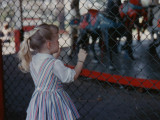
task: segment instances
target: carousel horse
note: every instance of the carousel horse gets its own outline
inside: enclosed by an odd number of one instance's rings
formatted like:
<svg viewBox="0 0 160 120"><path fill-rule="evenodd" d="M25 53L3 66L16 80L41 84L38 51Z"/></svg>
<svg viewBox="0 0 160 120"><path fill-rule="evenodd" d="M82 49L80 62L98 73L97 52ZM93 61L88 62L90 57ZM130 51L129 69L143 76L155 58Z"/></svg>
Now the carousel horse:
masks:
<svg viewBox="0 0 160 120"><path fill-rule="evenodd" d="M107 18L110 18L115 22L119 21L117 22L122 25L120 25L117 27L115 27L111 28L109 34L111 33L110 37L111 37L112 41L111 39L112 46L118 46L118 42L116 41L117 37L120 38L125 36L126 37L126 41L124 45L123 47L122 45L122 49L126 51L127 52L129 57L133 60L135 59L133 55L132 44L133 39L132 36L132 29L134 29L136 25L138 33L138 39L140 39L140 35L139 33L141 29L143 33L146 28L147 28L148 22L147 10L147 6L149 6L150 2L150 0L131 0L125 1L122 5L120 1L121 0L108 0L108 3L106 8L104 11L105 14ZM139 22L139 18L143 18L141 23Z"/></svg>
<svg viewBox="0 0 160 120"><path fill-rule="evenodd" d="M138 35L138 40L140 40L140 31L141 29L143 33L145 29L146 29L148 24L147 25L148 21L147 12L146 5L145 7L141 6L145 3L144 2L143 0L131 0L124 2L120 7L119 9L120 15L122 19L127 31L125 35L127 39L125 45L123 47L124 49L128 49L130 55L131 54L132 54L131 46L133 38L132 37L132 30L136 25L137 29ZM140 17L144 19L142 21L140 24L139 19ZM148 1L150 0L146 0L146 4L147 2ZM128 47L129 46L131 47Z"/></svg>
<svg viewBox="0 0 160 120"><path fill-rule="evenodd" d="M121 0L114 0L114 2L112 5L113 0L109 0L108 4L112 6L110 10L113 15L115 16L112 16L104 12L100 12L94 9L89 9L87 13L81 17L81 20L79 26L79 36L77 41L77 45L79 48L80 44L83 48L88 48L89 41L89 37L92 37L91 49L92 49L94 55L94 59L97 61L100 61L97 56L96 53L94 46L97 40L98 37L99 39L99 44L100 48L103 48L103 44L105 47L107 52L107 56L109 63L109 69L113 69L113 63L112 56L113 52L117 52L117 41L115 40L117 35L116 34L117 32L114 33L115 29L119 29L122 24L119 20L119 22L116 21L116 18L118 11L121 2L118 2Z"/></svg>
<svg viewBox="0 0 160 120"><path fill-rule="evenodd" d="M100 40L99 44L102 40L102 33L100 29L100 21L97 19L99 19L98 17L99 11L94 9L89 9L87 14L86 14L81 17L81 21L79 25L79 35L80 35L78 39L76 45L77 43L78 48L81 44L81 47L87 50L88 48L89 42L89 38L92 37L91 49L93 52L94 56L94 60L98 61L97 60L96 53L94 47L95 44L98 38L99 38L99 42Z"/></svg>
<svg viewBox="0 0 160 120"><path fill-rule="evenodd" d="M94 55L94 59L98 60L97 59L97 56L94 47L95 41L96 43L97 38L99 38L101 44L104 43L107 53L107 57L109 61L109 67L110 69L114 69L112 56L114 51L117 52L118 44L117 38L120 37L126 36L127 39L125 44L123 48L127 52L129 57L134 60L132 46L131 48L132 40L132 29L134 26L134 22L141 16L145 13L146 16L146 14L145 10L142 7L139 0L132 1L132 0L129 1L127 7L124 7L124 4L121 5L121 1L119 0L108 0L106 9L102 12L101 12L94 10L89 10L87 11L89 12L82 16L79 25L79 36L77 42L77 46L81 45L83 47L87 48L87 47L89 43L89 38L91 35L93 41L91 45L91 49L93 50ZM147 21L147 17L145 16L143 21ZM139 26L141 25L141 28L143 24L140 24L139 24ZM138 14L137 12L141 13L142 14Z"/></svg>

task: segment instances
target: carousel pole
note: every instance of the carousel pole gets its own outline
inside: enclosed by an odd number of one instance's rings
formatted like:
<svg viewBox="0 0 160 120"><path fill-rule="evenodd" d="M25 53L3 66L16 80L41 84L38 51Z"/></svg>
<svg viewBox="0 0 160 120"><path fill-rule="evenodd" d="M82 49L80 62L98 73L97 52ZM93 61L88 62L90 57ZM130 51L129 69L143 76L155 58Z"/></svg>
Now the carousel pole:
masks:
<svg viewBox="0 0 160 120"><path fill-rule="evenodd" d="M71 48L69 56L71 57L76 48L76 44L78 36L78 25L73 25L75 26L71 26L71 32L70 30L71 36ZM80 15L79 2L81 0L72 0L71 5L71 16L72 14L71 20L73 20L80 19Z"/></svg>
<svg viewBox="0 0 160 120"><path fill-rule="evenodd" d="M13 19L15 23L14 30L15 28L14 32L15 36L14 34L15 38L15 42L16 54L19 50L20 44L23 40L23 33L24 35L23 26L23 13L22 4L23 0L16 0L15 3L14 10L15 8L15 15Z"/></svg>

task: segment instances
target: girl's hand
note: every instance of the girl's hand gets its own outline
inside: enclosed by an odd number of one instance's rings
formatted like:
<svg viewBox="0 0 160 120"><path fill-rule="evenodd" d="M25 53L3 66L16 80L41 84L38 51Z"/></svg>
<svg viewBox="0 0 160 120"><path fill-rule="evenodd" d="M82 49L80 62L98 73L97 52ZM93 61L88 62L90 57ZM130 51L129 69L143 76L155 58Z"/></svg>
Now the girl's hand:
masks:
<svg viewBox="0 0 160 120"><path fill-rule="evenodd" d="M84 62L87 56L87 54L85 50L84 49L80 49L80 50L78 54L78 61L80 61Z"/></svg>
<svg viewBox="0 0 160 120"><path fill-rule="evenodd" d="M53 54L53 55L56 59L60 56L61 48L59 48L58 52Z"/></svg>
<svg viewBox="0 0 160 120"><path fill-rule="evenodd" d="M83 67L83 64L87 56L87 54L85 50L81 49L80 50L78 54L78 60L77 64L74 69L76 73L74 77L74 80L76 80L80 74Z"/></svg>

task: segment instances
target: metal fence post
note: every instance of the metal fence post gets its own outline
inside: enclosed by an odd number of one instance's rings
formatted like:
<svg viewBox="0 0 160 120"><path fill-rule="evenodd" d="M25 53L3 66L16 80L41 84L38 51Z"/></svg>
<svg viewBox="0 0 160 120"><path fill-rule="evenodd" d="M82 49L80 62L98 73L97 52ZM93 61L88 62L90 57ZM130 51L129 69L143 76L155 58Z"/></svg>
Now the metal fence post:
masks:
<svg viewBox="0 0 160 120"><path fill-rule="evenodd" d="M0 40L0 120L4 120L4 95L3 92L4 94L3 89L3 66L2 53L2 40Z"/></svg>

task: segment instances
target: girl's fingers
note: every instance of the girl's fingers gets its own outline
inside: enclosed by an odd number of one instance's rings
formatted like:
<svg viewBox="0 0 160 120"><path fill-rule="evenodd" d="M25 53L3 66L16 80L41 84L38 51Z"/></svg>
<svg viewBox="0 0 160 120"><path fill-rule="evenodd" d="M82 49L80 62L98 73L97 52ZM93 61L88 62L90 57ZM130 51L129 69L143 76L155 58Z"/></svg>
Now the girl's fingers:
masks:
<svg viewBox="0 0 160 120"><path fill-rule="evenodd" d="M81 52L85 53L87 52L83 49L80 49Z"/></svg>

